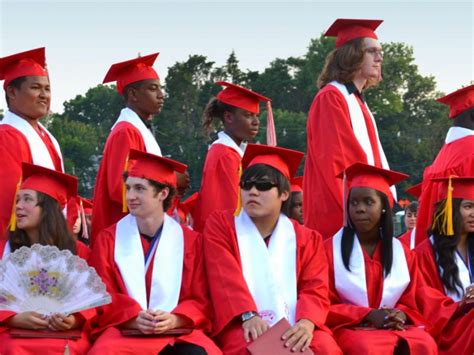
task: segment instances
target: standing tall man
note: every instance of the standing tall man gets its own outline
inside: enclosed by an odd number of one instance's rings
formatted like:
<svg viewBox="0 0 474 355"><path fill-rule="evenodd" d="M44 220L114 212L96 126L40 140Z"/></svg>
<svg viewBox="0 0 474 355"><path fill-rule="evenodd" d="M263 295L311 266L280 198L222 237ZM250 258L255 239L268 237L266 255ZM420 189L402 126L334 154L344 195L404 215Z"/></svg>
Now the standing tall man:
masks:
<svg viewBox="0 0 474 355"><path fill-rule="evenodd" d="M51 95L49 78L45 65L45 48L43 47L5 57L0 58L0 80L4 80L4 87L8 109L5 113L5 117L0 123L0 156L2 160L0 167L0 218L0 239L5 237L5 233L11 217L17 186L21 177L21 166L22 162L30 163L63 172L63 161L59 144L52 134L38 121L49 113Z"/></svg>
<svg viewBox="0 0 474 355"><path fill-rule="evenodd" d="M450 106L449 118L453 120L453 125L448 131L444 145L431 165L426 168L423 175L422 190L418 211L416 228L415 245L417 245L428 237L427 230L431 223L431 218L435 209L434 202L438 200L439 187L439 183L431 181L435 178L450 177L450 175L463 176L474 176L474 85L470 85L438 99L437 101Z"/></svg>
<svg viewBox="0 0 474 355"><path fill-rule="evenodd" d="M94 193L94 201L91 231L91 242L94 243L95 236L102 230L115 223L127 213L124 208L124 189L122 179L122 174L125 168L128 152L132 149L138 150L161 156L161 150L151 130L151 122L154 116L160 113L164 102L164 96L158 74L152 67L159 53L145 56L112 65L103 82L117 81L117 90L124 98L126 106L121 112L107 139L97 177Z"/></svg>
<svg viewBox="0 0 474 355"><path fill-rule="evenodd" d="M327 56L324 68L318 79L319 90L310 109L307 124L307 156L304 174L304 195L303 200L304 222L307 227L318 230L326 239L334 235L343 223L343 185L341 180L336 178L339 173L355 162L360 162L389 169L385 155L380 143L374 118L365 101L362 91L377 84L381 79L381 67L383 60L383 53L374 31L384 21L380 20L338 19L329 28L325 36L336 37L336 48Z"/></svg>

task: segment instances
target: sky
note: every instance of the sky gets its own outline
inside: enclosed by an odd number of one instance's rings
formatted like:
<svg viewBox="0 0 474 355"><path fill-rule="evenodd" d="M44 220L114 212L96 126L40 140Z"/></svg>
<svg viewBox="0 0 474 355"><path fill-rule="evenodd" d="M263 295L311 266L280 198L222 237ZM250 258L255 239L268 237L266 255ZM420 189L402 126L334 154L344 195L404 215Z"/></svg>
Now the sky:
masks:
<svg viewBox="0 0 474 355"><path fill-rule="evenodd" d="M154 67L164 81L168 68L178 61L186 61L189 55L200 54L219 65L223 65L231 52L235 51L241 68L262 71L275 59L304 55L312 38L316 38L329 27L336 18L368 18L385 20L376 32L381 42L403 42L413 47L415 60L421 74L434 76L438 89L447 93L469 84L473 79L474 57L473 49L474 35L474 1L391 1L383 0L361 1L230 1L224 0L216 1L178 0L172 1L80 0L52 0L46 1L0 0L0 57L39 47L45 47L52 88L52 111L62 112L64 102L87 92L89 88L101 83L111 64L156 52L161 53ZM0 97L0 108L6 109L3 93Z"/></svg>

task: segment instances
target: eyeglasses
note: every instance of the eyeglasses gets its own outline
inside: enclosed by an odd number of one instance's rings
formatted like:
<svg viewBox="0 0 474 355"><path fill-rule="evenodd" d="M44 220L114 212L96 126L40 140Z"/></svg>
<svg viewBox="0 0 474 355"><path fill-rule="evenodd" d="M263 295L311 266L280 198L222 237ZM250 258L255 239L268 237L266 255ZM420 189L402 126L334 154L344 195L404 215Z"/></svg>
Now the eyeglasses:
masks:
<svg viewBox="0 0 474 355"><path fill-rule="evenodd" d="M365 51L363 52L368 53L374 57L379 56L382 58L384 57L384 51L378 48L372 47L371 48L367 48L363 50Z"/></svg>
<svg viewBox="0 0 474 355"><path fill-rule="evenodd" d="M252 189L255 186L256 189L260 191L267 191L273 188L273 187L277 187L278 185L272 182L268 181L258 181L248 180L246 181L242 181L240 184L241 189L248 191Z"/></svg>

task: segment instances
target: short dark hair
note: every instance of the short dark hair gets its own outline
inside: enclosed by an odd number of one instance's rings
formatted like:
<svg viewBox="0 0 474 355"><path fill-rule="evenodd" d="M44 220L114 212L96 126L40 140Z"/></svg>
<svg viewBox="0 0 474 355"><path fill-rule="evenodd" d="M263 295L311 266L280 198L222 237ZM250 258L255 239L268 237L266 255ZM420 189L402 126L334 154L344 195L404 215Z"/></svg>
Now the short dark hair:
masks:
<svg viewBox="0 0 474 355"><path fill-rule="evenodd" d="M136 90L140 89L141 85L143 84L144 80L142 80L140 81L134 82L127 85L122 91L125 102L126 103L128 102L129 96L129 91L133 89Z"/></svg>
<svg viewBox="0 0 474 355"><path fill-rule="evenodd" d="M245 169L241 177L241 182L253 179L256 180L266 177L271 181L277 185L279 196L285 192L290 192L290 182L281 172L274 168L268 165L260 163L251 166ZM287 200L283 202L281 210L283 211L287 209L287 206L290 202L288 198Z"/></svg>
<svg viewBox="0 0 474 355"><path fill-rule="evenodd" d="M466 128L469 129L474 130L474 107L472 107L460 113L453 118L453 126Z"/></svg>
<svg viewBox="0 0 474 355"><path fill-rule="evenodd" d="M76 254L76 243L72 235L68 226L67 221L58 202L54 199L46 194L36 191L37 193L38 206L42 208L40 219L40 223L38 228L39 232L39 244L44 245L53 245L57 247L61 250L68 250L75 254ZM14 232L9 232L9 241L12 252L23 246L31 246L27 233L23 230L16 228Z"/></svg>
<svg viewBox="0 0 474 355"><path fill-rule="evenodd" d="M5 98L7 105L7 107L10 107L9 97L8 96L8 91L7 93L8 87L13 87L19 90L20 88L21 90L21 85L27 80L27 76L22 76L10 81L10 82L7 87L7 90L5 91Z"/></svg>
<svg viewBox="0 0 474 355"><path fill-rule="evenodd" d="M173 186L169 184L165 184L154 180L148 179L143 177L143 179L147 180L152 187L154 188L155 192L155 196L161 191L165 188L169 188L169 193L165 200L163 202L163 209L165 213L170 207L171 207L173 198L176 196L177 191L176 187ZM124 172L122 175L123 179L124 183L128 177L128 172Z"/></svg>
<svg viewBox="0 0 474 355"><path fill-rule="evenodd" d="M417 213L418 207L418 203L419 202L415 201L410 203L404 208L405 213L409 212L413 213Z"/></svg>

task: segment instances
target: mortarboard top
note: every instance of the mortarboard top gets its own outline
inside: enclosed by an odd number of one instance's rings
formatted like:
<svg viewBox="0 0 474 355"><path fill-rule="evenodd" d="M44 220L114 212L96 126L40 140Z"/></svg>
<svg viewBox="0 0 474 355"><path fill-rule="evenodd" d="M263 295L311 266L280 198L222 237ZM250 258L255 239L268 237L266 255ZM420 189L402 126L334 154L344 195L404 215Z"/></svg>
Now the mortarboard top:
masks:
<svg viewBox="0 0 474 355"><path fill-rule="evenodd" d="M292 179L291 180L291 192L303 192L303 176L299 176Z"/></svg>
<svg viewBox="0 0 474 355"><path fill-rule="evenodd" d="M350 166L343 172L338 175L339 178L346 178L348 185L348 192L351 188L358 187L368 187L379 191L385 194L388 198L391 207L393 207L393 196L390 190L390 186L394 185L406 179L408 175L390 170L380 168L360 162L356 162Z"/></svg>
<svg viewBox="0 0 474 355"><path fill-rule="evenodd" d="M242 159L242 168L244 169L257 164L263 164L271 166L279 171L289 180L295 175L303 157L304 153L294 150L279 147L257 144L248 144Z"/></svg>
<svg viewBox="0 0 474 355"><path fill-rule="evenodd" d="M15 79L25 76L48 76L47 70L45 68L45 47L35 49L11 55L6 57L0 58L0 80L5 80L3 88L6 89L10 82Z"/></svg>
<svg viewBox="0 0 474 355"><path fill-rule="evenodd" d="M41 192L55 199L63 209L65 207L68 199L77 196L78 186L78 181L77 177L53 170L44 167L23 162L22 165L22 183L19 189L29 189Z"/></svg>
<svg viewBox="0 0 474 355"><path fill-rule="evenodd" d="M161 183L170 185L176 187L177 183L176 172L183 173L187 170L187 165L168 158L162 157L152 154L137 150L131 149L129 155L129 163L128 176L149 179Z"/></svg>
<svg viewBox="0 0 474 355"><path fill-rule="evenodd" d="M116 81L117 83L117 91L121 94L123 94L123 89L128 85L135 82L151 79L160 79L157 73L152 67L159 53L156 53L114 64L110 68L103 81L105 83Z"/></svg>
<svg viewBox="0 0 474 355"><path fill-rule="evenodd" d="M469 86L462 88L443 97L437 99L437 101L450 107L449 118L453 118L458 115L464 111L474 107L474 84Z"/></svg>
<svg viewBox="0 0 474 355"><path fill-rule="evenodd" d="M362 38L367 37L375 39L379 39L378 38L374 31L376 30L383 21L384 20L362 19L337 19L328 29L325 34L326 37L336 37L336 48L340 47L349 41L358 38Z"/></svg>
<svg viewBox="0 0 474 355"><path fill-rule="evenodd" d="M234 84L223 81L219 81L215 83L219 85L226 87L216 95L217 99L222 102L251 112L257 114L260 112L259 102L270 102L271 99L245 88Z"/></svg>
<svg viewBox="0 0 474 355"><path fill-rule="evenodd" d="M406 189L405 192L411 195L417 199L417 200L421 197L422 189L422 183L418 183L418 184L413 185Z"/></svg>

